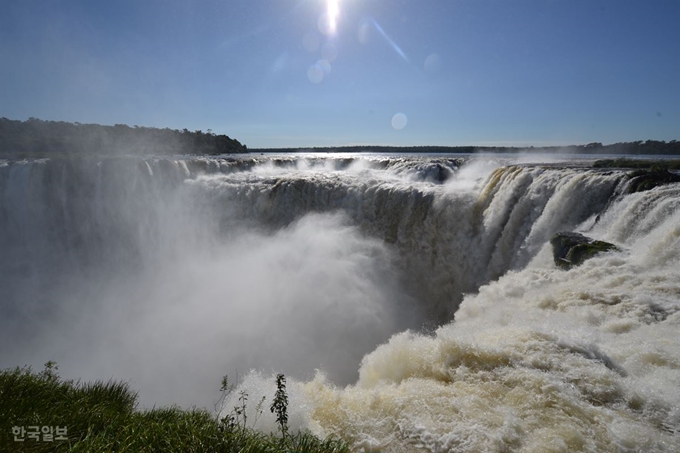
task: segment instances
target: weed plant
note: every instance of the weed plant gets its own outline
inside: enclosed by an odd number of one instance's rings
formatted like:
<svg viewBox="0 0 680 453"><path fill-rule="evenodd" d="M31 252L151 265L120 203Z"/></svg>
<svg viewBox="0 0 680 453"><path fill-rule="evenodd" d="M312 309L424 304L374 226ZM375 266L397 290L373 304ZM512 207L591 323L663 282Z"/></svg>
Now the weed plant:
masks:
<svg viewBox="0 0 680 453"><path fill-rule="evenodd" d="M277 390L272 408L276 413L281 435L258 432L246 426L246 409L248 393L240 392L239 405L228 415L220 419L204 409L183 409L176 406L137 410L137 393L130 390L127 383L115 381L87 383L60 379L55 362L48 362L42 372L34 372L28 367L0 371L0 452L216 452L272 452L317 452L340 453L349 451L347 445L338 439L320 439L308 432L288 433L287 410L288 400L285 390L285 379L282 374L277 377ZM16 441L12 428L30 426L67 427L67 440L47 442L42 439L36 440L23 436L24 441ZM222 382L222 399L234 390L225 377ZM256 414L260 415L266 398L262 398L256 408Z"/></svg>

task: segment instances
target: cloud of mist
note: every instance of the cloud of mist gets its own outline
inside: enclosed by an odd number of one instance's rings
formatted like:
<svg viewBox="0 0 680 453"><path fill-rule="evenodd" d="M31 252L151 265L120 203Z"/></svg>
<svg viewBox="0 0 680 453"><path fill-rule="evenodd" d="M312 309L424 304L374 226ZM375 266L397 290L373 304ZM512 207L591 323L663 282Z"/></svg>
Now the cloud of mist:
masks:
<svg viewBox="0 0 680 453"><path fill-rule="evenodd" d="M218 396L220 377L257 369L267 373L281 372L300 379L312 377L318 367L339 385L355 382L362 357L395 332L417 323L417 315L398 285L391 251L378 240L367 238L341 214L309 214L278 230L266 232L250 229L238 216L238 209L205 201L201 188L184 184L155 191L138 183L122 170L113 184L119 191L105 200L88 200L79 223L102 231L83 246L96 255L91 270L82 264L82 257L41 243L39 237L55 226L50 207L32 199L38 217L25 216L14 220L36 225L25 244L36 244L50 266L41 266L29 258L23 270L13 275L0 274L0 285L12 289L0 302L10 308L0 323L0 368L28 365L38 369L48 360L57 360L64 378L128 380L145 406L173 403L211 408ZM232 218L229 224L219 223L225 211ZM39 180L26 179L24 185L39 184ZM14 252L27 253L20 242ZM75 266L58 266L69 261Z"/></svg>
<svg viewBox="0 0 680 453"><path fill-rule="evenodd" d="M486 180L493 171L503 165L503 164L496 159L470 159L456 172L452 178L448 179L445 183L445 189L447 193L456 193L463 191L480 190Z"/></svg>

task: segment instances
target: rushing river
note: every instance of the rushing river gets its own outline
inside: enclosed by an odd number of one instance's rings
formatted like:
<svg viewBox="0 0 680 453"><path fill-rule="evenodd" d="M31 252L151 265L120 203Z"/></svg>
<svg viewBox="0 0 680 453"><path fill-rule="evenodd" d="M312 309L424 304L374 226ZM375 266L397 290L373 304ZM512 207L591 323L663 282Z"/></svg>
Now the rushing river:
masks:
<svg viewBox="0 0 680 453"><path fill-rule="evenodd" d="M289 376L291 425L322 436L339 435L360 451L561 452L584 451L680 451L680 183L628 194L626 171L592 169L586 161L523 163L508 157L293 155L266 156L246 155L215 158L131 158L0 162L0 368L57 360L64 377L129 380L144 405L175 403L213 408L222 375L238 376L240 386L221 411L227 414L238 402L238 391L247 391L253 413L261 396L273 396L276 372ZM572 230L616 245L619 250L599 255L568 271L555 267L549 241L553 233ZM275 422L267 410L254 427L275 431Z"/></svg>

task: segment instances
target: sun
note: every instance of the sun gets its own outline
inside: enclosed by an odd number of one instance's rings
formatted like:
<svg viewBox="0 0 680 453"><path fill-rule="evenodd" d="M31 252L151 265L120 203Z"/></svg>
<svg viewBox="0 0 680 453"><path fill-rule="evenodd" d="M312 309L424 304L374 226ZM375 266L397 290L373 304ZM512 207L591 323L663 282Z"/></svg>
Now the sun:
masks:
<svg viewBox="0 0 680 453"><path fill-rule="evenodd" d="M327 0L327 10L326 12L328 20L328 25L330 33L333 34L336 32L338 19L340 12L340 0Z"/></svg>
<svg viewBox="0 0 680 453"><path fill-rule="evenodd" d="M340 15L340 0L325 0L326 4L326 11L319 18L319 29L323 34L328 35L334 35L338 28L338 18Z"/></svg>
<svg viewBox="0 0 680 453"><path fill-rule="evenodd" d="M337 34L339 24L342 17L341 8L345 7L343 0L319 0L320 6L325 8L318 18L318 28L321 33L328 36L332 36Z"/></svg>

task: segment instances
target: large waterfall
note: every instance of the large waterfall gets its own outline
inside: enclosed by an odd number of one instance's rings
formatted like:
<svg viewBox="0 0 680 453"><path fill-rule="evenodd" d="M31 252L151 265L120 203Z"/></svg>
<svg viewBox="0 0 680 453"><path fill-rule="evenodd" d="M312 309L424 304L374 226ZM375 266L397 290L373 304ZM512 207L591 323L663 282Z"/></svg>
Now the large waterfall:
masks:
<svg viewBox="0 0 680 453"><path fill-rule="evenodd" d="M628 195L625 171L592 169L587 162L518 163L507 157L453 157L301 155L246 156L223 158L129 158L0 162L0 368L57 360L65 377L130 380L144 404L213 405L221 375L237 373L252 401L274 393L272 374L281 372L291 377L291 423L320 435L340 435L359 451L613 451L680 451L680 186L675 183ZM548 239L560 231L577 231L618 246L568 271L556 268ZM264 414L256 428L269 429L275 422Z"/></svg>

